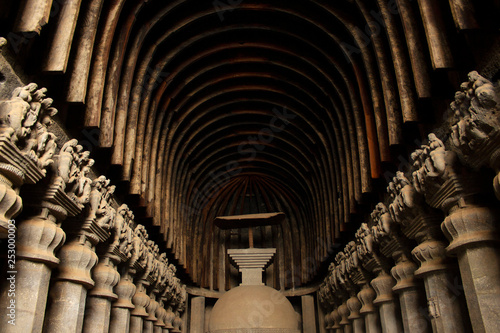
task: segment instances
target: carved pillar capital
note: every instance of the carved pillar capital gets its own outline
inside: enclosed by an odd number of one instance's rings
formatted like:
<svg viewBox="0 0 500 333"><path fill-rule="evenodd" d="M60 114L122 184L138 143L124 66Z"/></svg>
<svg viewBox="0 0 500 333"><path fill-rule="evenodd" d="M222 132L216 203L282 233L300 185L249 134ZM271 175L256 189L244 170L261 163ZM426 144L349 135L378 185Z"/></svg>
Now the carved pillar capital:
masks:
<svg viewBox="0 0 500 333"><path fill-rule="evenodd" d="M327 330L331 330L333 325L334 325L334 321L331 313L327 313L324 318L325 325L325 329Z"/></svg>
<svg viewBox="0 0 500 333"><path fill-rule="evenodd" d="M171 332L176 333L180 333L182 332L182 328L183 322L180 316L180 312L178 311L176 311L174 320L173 321L173 327L174 327L171 331Z"/></svg>
<svg viewBox="0 0 500 333"><path fill-rule="evenodd" d="M332 329L340 329L341 327L342 316L341 315L338 310L338 307L331 312L331 317L333 320Z"/></svg>
<svg viewBox="0 0 500 333"><path fill-rule="evenodd" d="M368 313L372 313L376 311L376 309L373 302L377 296L375 292L371 286L367 284L363 286L361 290L358 294L358 298L360 301L362 305L360 312L361 314Z"/></svg>
<svg viewBox="0 0 500 333"><path fill-rule="evenodd" d="M477 244L495 243L498 244L500 240L496 223L499 215L497 211L487 207L471 206L467 206L456 210L446 217L442 225L443 232L450 242L450 244L447 249L450 253L455 253L465 246L468 247Z"/></svg>
<svg viewBox="0 0 500 333"><path fill-rule="evenodd" d="M169 304L166 309L166 316L164 317L165 327L166 328L170 330L174 328L173 326L173 322L175 317L175 313L173 311L173 305L171 304Z"/></svg>
<svg viewBox="0 0 500 333"><path fill-rule="evenodd" d="M404 260L397 263L397 265L392 268L391 272L392 276L396 279L397 283L393 288L393 292L394 291L398 292L403 290L417 287L417 283L416 283L414 274L417 269L417 265L410 260Z"/></svg>
<svg viewBox="0 0 500 333"><path fill-rule="evenodd" d="M375 300L374 299L374 304L379 304L387 302L393 302L394 298L392 290L395 285L396 284L394 280L391 276L387 274L382 272L382 273L370 282L372 286L376 292L377 296Z"/></svg>
<svg viewBox="0 0 500 333"><path fill-rule="evenodd" d="M61 264L59 267L59 273L56 277L57 280L71 281L83 285L88 289L94 286L94 282L91 277L90 270L96 263L98 259L96 253L92 250L88 240L84 238L76 238L61 248L58 255L61 260Z"/></svg>
<svg viewBox="0 0 500 333"><path fill-rule="evenodd" d="M349 313L350 315L349 310L346 302L343 302L338 308L338 312L341 318L341 321L338 323L343 326L345 325L349 325L350 323L348 319Z"/></svg>
<svg viewBox="0 0 500 333"><path fill-rule="evenodd" d="M58 112L52 105L53 100L45 97L46 88L39 89L35 83L31 83L23 87L15 88L10 99L0 101L0 120L2 124L0 128L0 233L6 233L9 220L19 214L22 208L22 201L19 195L19 188L24 184L34 184L41 180L46 174L46 167L53 163L52 157L57 147L55 141L57 137L46 129L52 122L51 118Z"/></svg>
<svg viewBox="0 0 500 333"><path fill-rule="evenodd" d="M348 319L352 320L356 319L361 318L360 312L362 305L358 298L357 297L353 295L347 300L346 304L348 308L350 313Z"/></svg>
<svg viewBox="0 0 500 333"><path fill-rule="evenodd" d="M420 277L428 273L445 270L449 267L448 260L446 256L445 246L444 242L435 240L426 241L418 245L412 252L413 256L420 262L420 267L416 272L415 270L415 275Z"/></svg>
<svg viewBox="0 0 500 333"><path fill-rule="evenodd" d="M24 259L32 261L42 262L52 267L60 263L60 259L55 256L55 251L64 243L66 236L63 230L56 224L54 220L48 216L38 216L27 219L21 222L18 227L17 248L17 255L19 259Z"/></svg>
<svg viewBox="0 0 500 333"><path fill-rule="evenodd" d="M92 275L95 282L95 286L90 290L88 295L103 298L107 298L111 300L115 300L119 297L113 292L113 287L119 282L120 276L116 269L116 266L110 258L105 256L101 260L92 271Z"/></svg>
<svg viewBox="0 0 500 333"><path fill-rule="evenodd" d="M148 295L145 293L146 289L144 285L144 283L139 283L136 287L136 291L132 299L133 303L135 307L134 308L131 312L131 315L141 317L147 317L148 313L146 312L146 308L149 304L151 300L150 299Z"/></svg>
<svg viewBox="0 0 500 333"><path fill-rule="evenodd" d="M451 146L457 152L460 159L467 165L476 170L485 165L490 166L498 173L494 180L494 188L498 198L500 198L499 186L500 158L500 121L498 117L500 110L500 88L498 84L494 84L474 71L469 73L468 80L461 85L461 90L456 93L454 102L451 103L451 108L454 112L454 123L451 128Z"/></svg>
<svg viewBox="0 0 500 333"><path fill-rule="evenodd" d="M154 326L157 327L165 327L165 324L164 319L166 315L166 309L165 311L163 300L160 300L156 309L156 316L157 320L154 322Z"/></svg>

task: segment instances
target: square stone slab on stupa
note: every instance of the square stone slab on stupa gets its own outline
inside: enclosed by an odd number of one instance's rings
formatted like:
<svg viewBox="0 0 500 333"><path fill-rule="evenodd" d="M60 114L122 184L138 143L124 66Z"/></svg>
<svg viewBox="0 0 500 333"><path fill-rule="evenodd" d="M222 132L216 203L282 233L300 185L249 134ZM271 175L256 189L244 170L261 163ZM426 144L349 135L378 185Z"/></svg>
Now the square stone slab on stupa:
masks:
<svg viewBox="0 0 500 333"><path fill-rule="evenodd" d="M214 221L215 225L224 230L229 229L249 228L258 226L277 225L281 223L285 217L285 214L281 212L276 212L274 213L266 213L252 214L240 215L226 216L216 217Z"/></svg>

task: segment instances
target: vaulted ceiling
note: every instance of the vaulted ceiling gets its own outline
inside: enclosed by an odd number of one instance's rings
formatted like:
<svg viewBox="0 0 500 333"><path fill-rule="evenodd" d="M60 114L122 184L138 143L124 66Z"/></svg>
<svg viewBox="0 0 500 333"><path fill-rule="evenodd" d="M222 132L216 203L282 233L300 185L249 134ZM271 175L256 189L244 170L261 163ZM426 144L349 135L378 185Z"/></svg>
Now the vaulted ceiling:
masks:
<svg viewBox="0 0 500 333"><path fill-rule="evenodd" d="M282 225L256 228L256 246L279 248L270 280L278 288L294 288L312 281L335 243L342 242L341 235L362 204L370 205L370 193L377 189L377 179L383 179L383 172L398 165L397 153L418 137L419 123L435 123L432 97L447 94L464 78L455 74L472 70L475 55L469 51L468 33L496 21L488 15L497 8L497 1L485 1L478 9L472 0L435 1L425 0L259 1L255 0L175 1L153 0L27 0L2 2L3 28L18 32L8 38L13 53L23 55L30 75L61 96L55 101L68 107L61 115L70 130L82 129L98 129L99 150L109 176L124 183L124 198L135 198L145 222L157 227L165 243L195 284L210 289L227 289L231 270L223 249L246 246L247 229L225 231L213 226L215 216L280 211L287 215Z"/></svg>

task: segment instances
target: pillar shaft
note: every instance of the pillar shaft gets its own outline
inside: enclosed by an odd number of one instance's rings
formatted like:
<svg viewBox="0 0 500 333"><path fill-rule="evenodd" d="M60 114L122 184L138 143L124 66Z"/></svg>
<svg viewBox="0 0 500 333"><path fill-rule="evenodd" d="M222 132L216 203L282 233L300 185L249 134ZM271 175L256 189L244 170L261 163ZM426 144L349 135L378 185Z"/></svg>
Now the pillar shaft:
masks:
<svg viewBox="0 0 500 333"><path fill-rule="evenodd" d="M362 305L360 312L361 315L364 316L365 324L365 329L366 333L381 333L380 325L379 314L377 310L374 306L373 302L376 297L375 291L371 288L369 284L365 284L361 290L358 294L358 298Z"/></svg>
<svg viewBox="0 0 500 333"><path fill-rule="evenodd" d="M111 301L105 298L95 297L88 297L87 300L85 313L84 326L84 332L103 333L107 333L109 330L110 323L111 305Z"/></svg>
<svg viewBox="0 0 500 333"><path fill-rule="evenodd" d="M44 328L45 332L81 332L83 327L83 321L87 289L95 285L90 275L90 271L97 261L97 256L91 248L90 242L83 237L79 237L63 246L59 254L61 262L59 269L60 272L51 290L51 305L48 312Z"/></svg>
<svg viewBox="0 0 500 333"><path fill-rule="evenodd" d="M498 212L486 207L466 206L455 210L443 221L442 228L450 242L447 251L458 256L458 260L463 284L472 326L475 332L496 332L500 326L500 317L497 312L500 307L500 258L498 250L499 238L496 225L498 218Z"/></svg>
<svg viewBox="0 0 500 333"><path fill-rule="evenodd" d="M204 333L205 327L205 297L194 297L191 302L191 309L190 332L192 333Z"/></svg>
<svg viewBox="0 0 500 333"><path fill-rule="evenodd" d="M468 331L468 322L464 319L468 317L461 305L460 299L460 295L457 295L457 291L450 288L454 286L454 280L458 279L458 272L451 273L455 271L452 265L448 264L445 252L445 243L435 240L427 240L423 242L412 251L413 255L419 260L421 264L420 268L415 272L417 276L423 278L425 286L428 306L432 307L430 313L430 318L434 332L464 332Z"/></svg>
<svg viewBox="0 0 500 333"><path fill-rule="evenodd" d="M130 321L130 332L139 333L143 333L143 328L144 324L143 321L143 317L135 316L131 316Z"/></svg>
<svg viewBox="0 0 500 333"><path fill-rule="evenodd" d="M365 329L366 333L379 333L381 332L379 316L378 312L372 312L370 313L366 313L365 316Z"/></svg>
<svg viewBox="0 0 500 333"><path fill-rule="evenodd" d="M360 314L360 310L362 306L361 303L356 296L352 295L350 299L347 302L347 306L349 310L350 313L348 319L353 322L352 323L352 328L354 333L363 333L364 331L364 320L362 316Z"/></svg>
<svg viewBox="0 0 500 333"><path fill-rule="evenodd" d="M48 292L52 268L59 263L53 252L64 242L65 234L56 224L53 219L45 214L25 220L19 223L16 234L17 240L17 258L15 266L16 276L16 326L11 325L6 322L10 318L4 315L3 332L41 332L45 315ZM8 285L2 288L0 304L3 309L7 308L11 299L8 295L10 289ZM3 282L9 284L8 280Z"/></svg>
<svg viewBox="0 0 500 333"><path fill-rule="evenodd" d="M96 284L89 292L87 299L86 311L84 321L84 332L107 333L109 329L110 320L111 304L113 300L117 299L117 295L113 293L113 288L118 282L120 277L113 262L111 261L109 257L104 257L101 262L97 265L93 271L93 277Z"/></svg>
<svg viewBox="0 0 500 333"><path fill-rule="evenodd" d="M111 312L110 328L109 331L111 333L130 333L130 309L118 307L112 307Z"/></svg>
<svg viewBox="0 0 500 333"><path fill-rule="evenodd" d="M132 299L132 301L135 307L131 312L130 325L130 332L134 332L141 333L143 332L144 320L148 315L146 311L146 307L150 304L150 297L146 294L146 290L144 285L144 281L139 282L135 293Z"/></svg>
<svg viewBox="0 0 500 333"><path fill-rule="evenodd" d="M390 276L384 273L382 273L376 278L372 280L371 284L376 292L377 296L373 303L379 307L380 319L382 328L382 332L386 333L399 332L403 332L403 327L401 321L400 311L398 303L393 297L392 290L395 284L394 279Z"/></svg>
<svg viewBox="0 0 500 333"><path fill-rule="evenodd" d="M60 332L77 333L82 332L83 326L83 320L85 309L85 302L87 291L87 289L81 284L69 281L57 281L51 289L51 307L50 307L45 321L44 332Z"/></svg>
<svg viewBox="0 0 500 333"><path fill-rule="evenodd" d="M393 291L399 294L399 298L403 323L404 332L413 333L424 333L431 332L430 326L427 320L425 313L421 308L425 308L425 300L423 303L421 296L423 292L415 279L414 273L417 269L417 265L406 258L398 263L391 271L392 274L398 283L393 287Z"/></svg>
<svg viewBox="0 0 500 333"><path fill-rule="evenodd" d="M125 272L116 286L114 290L119 298L113 303L111 312L110 327L109 333L128 333L130 328L130 310L135 308L131 301L137 287L132 283L132 278L128 272Z"/></svg>

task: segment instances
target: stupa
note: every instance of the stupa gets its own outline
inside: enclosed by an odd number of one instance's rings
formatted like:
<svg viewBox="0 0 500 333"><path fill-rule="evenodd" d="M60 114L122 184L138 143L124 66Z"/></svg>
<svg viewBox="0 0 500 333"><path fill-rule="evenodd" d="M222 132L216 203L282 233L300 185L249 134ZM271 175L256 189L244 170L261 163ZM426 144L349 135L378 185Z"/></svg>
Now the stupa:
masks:
<svg viewBox="0 0 500 333"><path fill-rule="evenodd" d="M228 249L228 254L238 267L242 275L242 281L239 286L228 291L219 299L212 310L209 326L209 333L300 333L298 316L289 300L277 290L265 285L262 281L262 272L277 251L273 248L253 248L253 240L250 232L250 249ZM272 223L283 218L285 214L279 213L271 214L257 214L226 217L216 219L216 225L227 229L235 227L250 227L249 223L255 222L263 226L267 221Z"/></svg>

